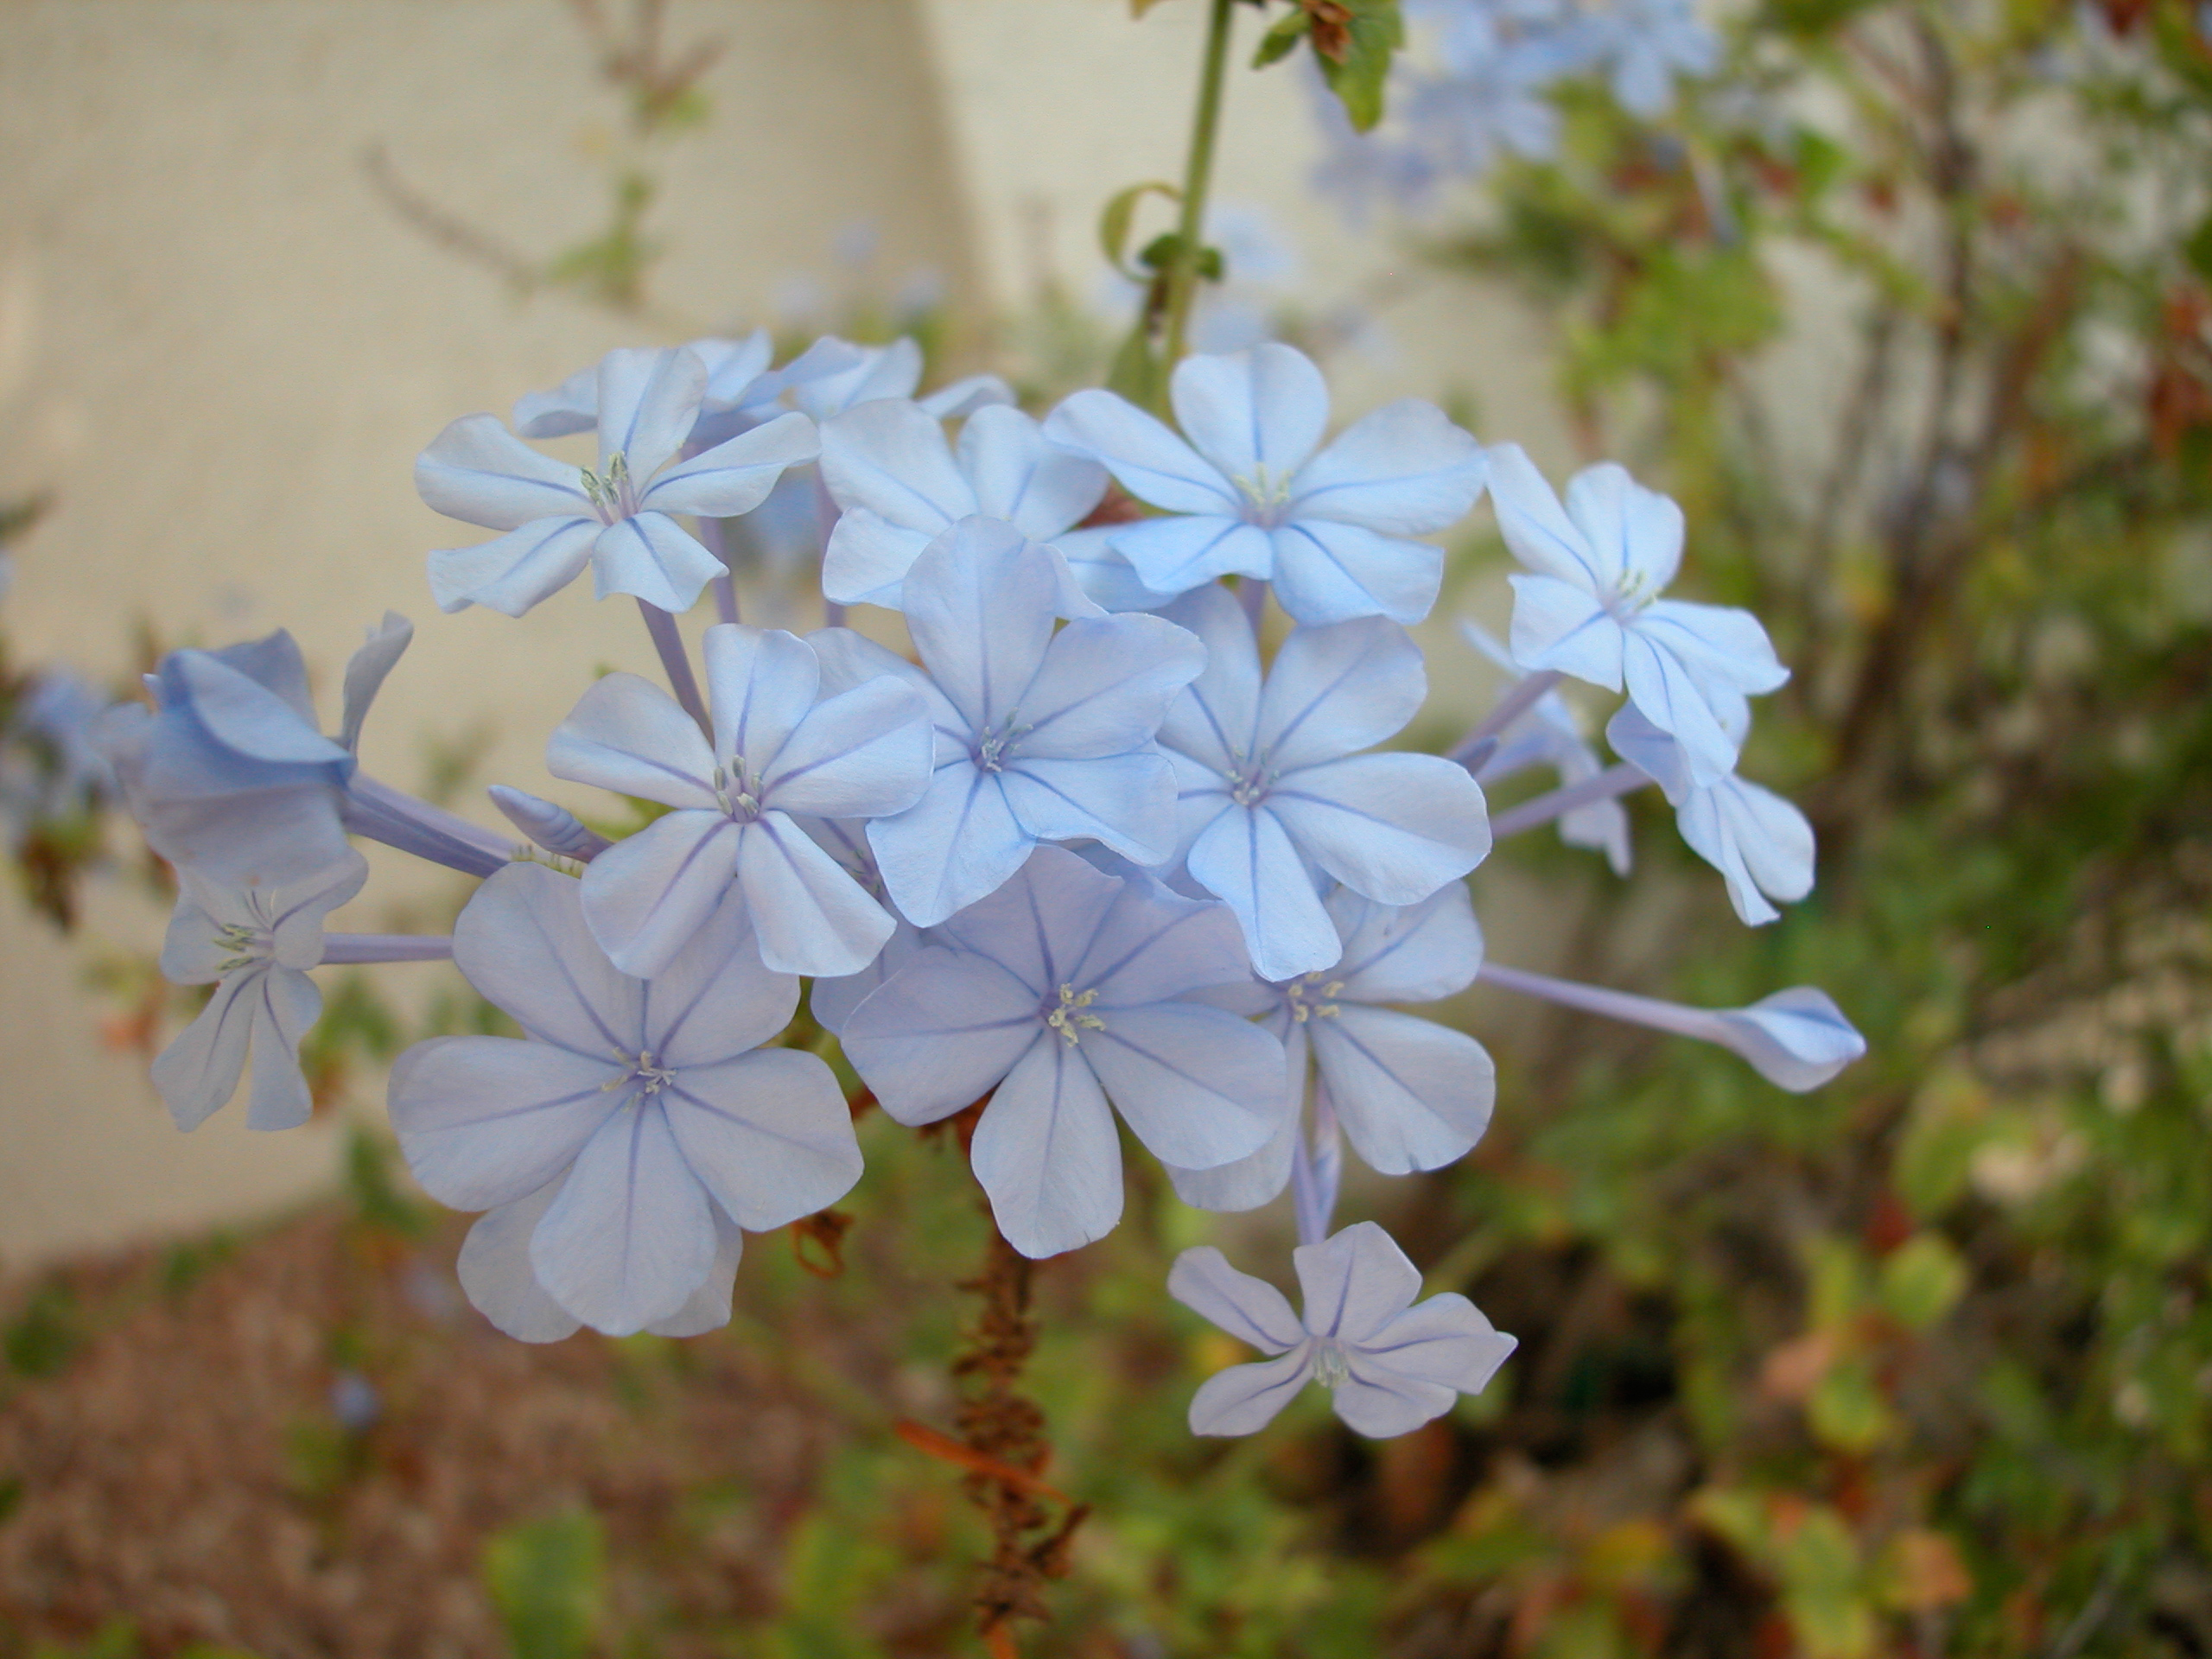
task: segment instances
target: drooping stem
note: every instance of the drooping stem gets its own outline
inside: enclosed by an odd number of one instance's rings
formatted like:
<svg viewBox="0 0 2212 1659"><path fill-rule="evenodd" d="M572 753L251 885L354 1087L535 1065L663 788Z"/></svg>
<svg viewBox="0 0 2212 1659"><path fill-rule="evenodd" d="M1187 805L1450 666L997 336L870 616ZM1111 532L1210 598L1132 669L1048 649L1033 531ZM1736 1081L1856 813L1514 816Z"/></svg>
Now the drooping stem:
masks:
<svg viewBox="0 0 2212 1659"><path fill-rule="evenodd" d="M1476 772L1495 750L1496 741L1508 728L1560 683L1562 675L1558 671L1544 670L1527 674L1514 685L1484 719L1446 757Z"/></svg>
<svg viewBox="0 0 2212 1659"><path fill-rule="evenodd" d="M1207 39L1181 194L1181 211L1173 257L1168 268L1162 371L1171 371L1185 353L1189 316L1194 302L1199 273L1199 254L1230 39L1234 0L1211 0Z"/></svg>
<svg viewBox="0 0 2212 1659"><path fill-rule="evenodd" d="M1549 791L1491 818L1493 842L1539 826L1580 808L1631 791L1652 782L1649 775L1628 763L1619 763L1580 782Z"/></svg>
<svg viewBox="0 0 2212 1659"><path fill-rule="evenodd" d="M639 598L639 609L667 676L676 700L702 729L710 729L710 721L674 616L670 613Z"/></svg>

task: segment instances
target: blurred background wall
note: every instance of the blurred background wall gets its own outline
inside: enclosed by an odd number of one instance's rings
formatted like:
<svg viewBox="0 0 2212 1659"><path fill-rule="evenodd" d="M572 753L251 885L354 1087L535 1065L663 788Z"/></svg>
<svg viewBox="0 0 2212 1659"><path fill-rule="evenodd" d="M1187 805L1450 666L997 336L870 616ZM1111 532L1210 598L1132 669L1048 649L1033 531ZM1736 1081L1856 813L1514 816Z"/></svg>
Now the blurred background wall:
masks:
<svg viewBox="0 0 2212 1659"><path fill-rule="evenodd" d="M1177 174L1203 11L1170 3L1134 26L1125 0L676 0L665 50L716 41L703 120L651 143L648 234L665 241L644 306L626 315L560 291L521 292L500 269L588 242L606 216L610 177L639 146L587 29L563 0L16 0L0 60L0 499L41 495L49 510L17 545L6 620L21 654L110 678L132 667L141 618L168 645L213 645L291 628L331 701L343 657L387 607L415 619L418 639L372 721L364 764L403 787L422 784L430 753L482 746L476 777L544 787L540 747L589 665L648 666L634 620L572 588L518 626L487 611L440 617L423 589L422 554L454 537L410 488L412 457L447 420L550 384L611 347L838 315L857 300L941 288L956 317L1021 307L1052 282L1084 304L1108 296L1094 226L1103 199L1129 181ZM158 943L154 906L104 893L77 942L65 944L8 889L0 909L0 1263L16 1268L56 1253L264 1210L308 1194L331 1173L336 1129L251 1136L227 1112L188 1137L170 1128L137 1055L115 1044L116 1002L87 991L88 963ZM1264 212L1305 289L1359 305L1382 329L1334 367L1341 412L1410 391L1512 412L1514 436L1551 446L1532 342L1507 314L1399 291L1396 251L1384 238L1353 236L1306 186L1317 142L1305 84L1291 74L1235 78L1217 200ZM408 903L437 897L434 876L386 857L352 925L391 926Z"/></svg>

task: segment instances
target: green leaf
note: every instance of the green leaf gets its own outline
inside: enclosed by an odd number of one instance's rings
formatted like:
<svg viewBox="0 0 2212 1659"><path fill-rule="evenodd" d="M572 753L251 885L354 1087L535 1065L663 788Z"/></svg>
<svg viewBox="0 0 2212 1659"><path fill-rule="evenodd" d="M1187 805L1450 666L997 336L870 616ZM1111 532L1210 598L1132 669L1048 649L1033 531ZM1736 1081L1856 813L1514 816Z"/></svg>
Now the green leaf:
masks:
<svg viewBox="0 0 2212 1659"><path fill-rule="evenodd" d="M1310 31L1312 15L1300 3L1269 28L1262 37L1252 62L1252 68L1263 68L1287 56Z"/></svg>
<svg viewBox="0 0 2212 1659"><path fill-rule="evenodd" d="M1881 1262L1879 1294L1884 1308L1900 1322L1916 1332L1933 1325L1950 1311L1965 1290L1968 1278L1967 1267L1948 1241L1936 1232L1923 1232L1907 1240Z"/></svg>
<svg viewBox="0 0 2212 1659"><path fill-rule="evenodd" d="M1136 209L1144 195L1156 194L1171 201L1180 201L1180 192L1173 185L1160 181L1147 181L1126 188L1109 198L1102 211L1099 225L1100 245L1109 263L1122 274L1140 282L1143 279L1128 269L1123 261Z"/></svg>
<svg viewBox="0 0 2212 1659"><path fill-rule="evenodd" d="M0 1356L10 1368L25 1376L50 1376L60 1371L74 1356L84 1337L78 1322L74 1296L65 1284L56 1279L42 1285L33 1294L22 1312L0 1329Z"/></svg>
<svg viewBox="0 0 2212 1659"><path fill-rule="evenodd" d="M1139 264L1150 270L1160 273L1169 269L1177 257L1181 244L1179 232L1164 232L1147 245L1138 256ZM1198 251L1194 268L1199 280L1217 282L1222 281L1226 264L1219 249L1202 245Z"/></svg>
<svg viewBox="0 0 2212 1659"><path fill-rule="evenodd" d="M2212 279L2212 216L2209 216L2183 241L2183 251L2190 265L2202 276Z"/></svg>
<svg viewBox="0 0 2212 1659"><path fill-rule="evenodd" d="M1346 49L1340 62L1318 52L1314 54L1327 84L1341 102L1353 127L1362 132L1371 130L1379 122L1384 111L1385 86L1393 52L1403 43L1404 33L1397 0L1343 0L1349 15Z"/></svg>
<svg viewBox="0 0 2212 1659"><path fill-rule="evenodd" d="M1891 1436L1897 1425L1869 1364L1862 1356L1844 1357L1828 1370L1807 1402L1807 1421L1815 1437L1824 1445L1848 1453L1864 1454Z"/></svg>
<svg viewBox="0 0 2212 1659"><path fill-rule="evenodd" d="M595 1516L585 1510L574 1510L513 1526L493 1538L485 1549L482 1569L487 1588L505 1628L513 1659L584 1659L594 1645L601 1619L605 1572L603 1533Z"/></svg>
<svg viewBox="0 0 2212 1659"><path fill-rule="evenodd" d="M1811 38L1833 34L1859 12L1868 9L1876 0L1770 0L1769 11L1771 22L1783 32Z"/></svg>

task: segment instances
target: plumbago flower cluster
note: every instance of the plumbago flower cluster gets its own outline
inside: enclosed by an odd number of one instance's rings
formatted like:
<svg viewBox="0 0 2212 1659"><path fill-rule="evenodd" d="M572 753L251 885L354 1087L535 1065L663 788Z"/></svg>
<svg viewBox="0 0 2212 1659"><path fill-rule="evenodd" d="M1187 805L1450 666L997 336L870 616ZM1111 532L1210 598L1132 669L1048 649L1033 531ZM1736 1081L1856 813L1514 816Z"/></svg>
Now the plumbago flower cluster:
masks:
<svg viewBox="0 0 2212 1659"><path fill-rule="evenodd" d="M250 1125L280 1129L309 1116L296 1051L319 1011L316 964L446 958L524 1034L432 1039L395 1066L390 1109L410 1168L440 1200L480 1213L459 1261L467 1295L501 1331L537 1342L575 1332L697 1333L727 1321L743 1237L822 1211L862 1173L851 1107L824 1055L834 1041L891 1119L919 1127L975 1109L969 1156L1003 1238L1031 1258L1075 1249L1110 1232L1122 1211L1123 1126L1194 1206L1241 1211L1291 1193L1304 1311L1209 1248L1184 1253L1168 1291L1268 1357L1207 1381L1191 1407L1200 1433L1255 1431L1311 1378L1361 1433L1402 1433L1483 1387L1514 1345L1460 1295L1420 1300L1420 1273L1372 1221L1332 1230L1345 1150L1385 1175L1441 1168L1477 1144L1492 1112L1492 1063L1472 1037L1409 1011L1484 982L1726 1045L1787 1089L1817 1085L1863 1047L1834 1004L1806 988L1726 1012L1677 1007L1489 963L1465 880L1497 838L1548 823L1628 867L1624 791L1656 783L1751 924L1808 889L1813 848L1802 816L1734 772L1753 696L1785 677L1751 615L1665 598L1683 544L1681 513L1610 465L1578 474L1561 500L1517 448L1485 448L1426 403L1393 403L1330 436L1328 394L1313 364L1280 344L1179 364L1170 425L1107 391L1079 391L1039 422L987 378L917 402L918 353L825 340L778 370L762 338L613 353L554 391L454 423L422 453L416 481L432 506L496 535L429 556L437 603L522 614L581 575L639 605L669 683L610 672L583 690L545 751L551 775L659 811L620 840L519 788L490 791L512 833L446 813L365 776L356 760L364 716L411 633L388 616L348 664L337 734L324 735L289 636L165 658L143 703L109 711L99 743L151 842L181 877L164 969L213 993L153 1073L181 1128L231 1099L251 1064ZM1424 657L1407 631L1433 607L1443 565L1428 537L1462 521L1487 487L1520 573L1510 643L1467 631L1508 676L1501 700L1447 755L1387 748L1425 702ZM723 530L809 465L824 499L826 626L804 637L743 623ZM361 836L479 879L449 939L326 931L366 877ZM1626 694L1601 764L1557 689L1567 677ZM1493 819L1483 785L1547 767L1560 785ZM594 433L590 467L551 460L524 438ZM675 620L709 594L715 612L693 656Z"/></svg>

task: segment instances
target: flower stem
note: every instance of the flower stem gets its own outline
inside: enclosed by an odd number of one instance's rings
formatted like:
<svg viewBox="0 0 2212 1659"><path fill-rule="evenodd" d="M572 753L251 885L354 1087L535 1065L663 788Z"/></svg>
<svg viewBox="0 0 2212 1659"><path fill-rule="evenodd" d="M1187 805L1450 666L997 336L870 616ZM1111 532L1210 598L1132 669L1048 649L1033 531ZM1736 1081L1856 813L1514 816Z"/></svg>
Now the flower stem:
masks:
<svg viewBox="0 0 2212 1659"><path fill-rule="evenodd" d="M1161 384L1185 353L1187 327L1197 289L1202 232L1230 40L1234 0L1211 0L1206 45L1181 195L1181 213L1173 257L1168 270Z"/></svg>
<svg viewBox="0 0 2212 1659"><path fill-rule="evenodd" d="M1581 807L1627 793L1652 782L1647 774L1628 763L1619 763L1578 783L1548 791L1491 818L1491 826L1494 841L1540 826Z"/></svg>
<svg viewBox="0 0 2212 1659"><path fill-rule="evenodd" d="M322 963L326 964L379 963L408 961L449 960L454 951L451 936L333 933L324 936Z"/></svg>
<svg viewBox="0 0 2212 1659"><path fill-rule="evenodd" d="M1020 1391L1020 1382L1037 1339L1037 1321L1030 1306L1033 1263L1011 1246L992 1218L981 1274L958 1287L982 1298L982 1312L952 1369L963 1396L955 1415L961 1442L977 1460L977 1469L1002 1468L1008 1478L976 1471L967 1478L968 1496L988 1519L994 1543L976 1599L980 1633L991 1652L1013 1651L1012 1626L1020 1618L1042 1622L1050 1616L1040 1592L1044 1581L1064 1575L1069 1542L1086 1509L1073 1505L1056 1524L1039 1478L1052 1454L1042 1408Z"/></svg>
<svg viewBox="0 0 2212 1659"><path fill-rule="evenodd" d="M480 879L496 872L512 860L515 844L512 840L356 772L347 786L340 804L340 823L350 832Z"/></svg>
<svg viewBox="0 0 2212 1659"><path fill-rule="evenodd" d="M736 624L741 620L727 543L727 530L721 518L702 514L697 520L701 541L725 568L710 583L720 623Z"/></svg>
<svg viewBox="0 0 2212 1659"><path fill-rule="evenodd" d="M676 700L703 730L711 730L710 721L674 617L669 613L639 598L638 607L667 676Z"/></svg>
<svg viewBox="0 0 2212 1659"><path fill-rule="evenodd" d="M1452 749L1446 757L1478 773L1496 749L1496 741L1508 728L1560 683L1563 677L1558 671L1541 670L1524 676L1503 696L1489 715Z"/></svg>
<svg viewBox="0 0 2212 1659"><path fill-rule="evenodd" d="M1478 969L1477 981L1618 1020L1706 1040L1721 1040L1726 1028L1714 1012L1514 969L1486 961Z"/></svg>

